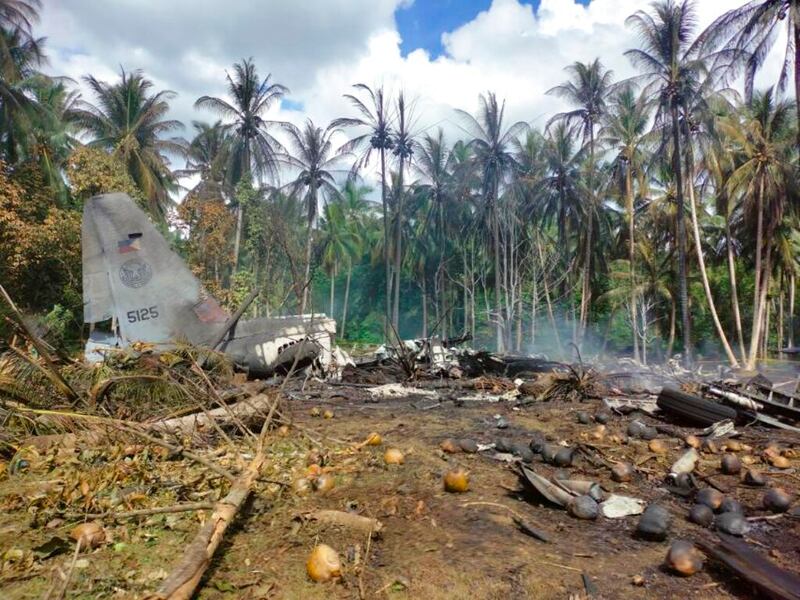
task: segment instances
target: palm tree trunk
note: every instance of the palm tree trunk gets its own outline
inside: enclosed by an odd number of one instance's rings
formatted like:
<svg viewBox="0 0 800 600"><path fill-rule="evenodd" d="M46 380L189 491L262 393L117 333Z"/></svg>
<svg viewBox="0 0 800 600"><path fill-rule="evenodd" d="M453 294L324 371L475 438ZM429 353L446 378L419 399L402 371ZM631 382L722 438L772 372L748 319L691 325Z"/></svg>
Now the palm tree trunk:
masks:
<svg viewBox="0 0 800 600"><path fill-rule="evenodd" d="M730 218L730 211L728 210L725 216L725 229L728 269L731 288L731 296L732 308L738 341L740 356L742 361L747 361L747 356L745 348L738 293L738 288L735 264L734 251L731 235Z"/></svg>
<svg viewBox="0 0 800 600"><path fill-rule="evenodd" d="M336 266L334 262L331 274L330 281L330 309L329 314L332 318L334 314L335 287L336 270Z"/></svg>
<svg viewBox="0 0 800 600"><path fill-rule="evenodd" d="M463 315L464 325L462 333L464 333L468 330L469 324L469 309L468 266L466 252L466 248L462 248L463 287L464 289L463 298Z"/></svg>
<svg viewBox="0 0 800 600"><path fill-rule="evenodd" d="M572 343L576 345L578 344L579 320L578 310L576 308L576 304L574 290L570 286L570 316L572 324ZM575 267L577 268L578 262L577 255Z"/></svg>
<svg viewBox="0 0 800 600"><path fill-rule="evenodd" d="M300 310L300 314L305 314L308 302L310 282L312 247L312 239L314 215L316 211L317 195L316 186L313 182L309 188L307 235L305 253L305 260L304 277L302 282L302 297Z"/></svg>
<svg viewBox="0 0 800 600"><path fill-rule="evenodd" d="M757 356L761 327L761 313L760 309L762 278L763 223L764 218L763 211L764 181L761 175L757 195L757 202L756 206L757 214L754 284L753 317L750 344L746 368L752 370L755 366Z"/></svg>
<svg viewBox="0 0 800 600"><path fill-rule="evenodd" d="M679 129L679 119L677 103L674 99L671 103L671 114L673 145L672 165L676 181L676 194L677 212L676 216L678 256L679 293L681 312L682 334L684 345L684 361L687 366L692 364L692 351L691 328L689 310L687 273L684 191L681 163L681 133Z"/></svg>
<svg viewBox="0 0 800 600"><path fill-rule="evenodd" d="M421 283L421 297L423 322L422 333L422 338L428 338L428 316L427 297L427 293L425 277L423 275Z"/></svg>
<svg viewBox="0 0 800 600"><path fill-rule="evenodd" d="M789 298L788 333L788 338L787 342L789 347L794 347L794 323L795 301L796 283L794 271L793 269L790 276Z"/></svg>
<svg viewBox="0 0 800 600"><path fill-rule="evenodd" d="M512 285L510 279L510 270L509 265L511 261L509 257L511 246L508 239L501 239L502 255L502 279L503 301L503 319L504 349L512 349L512 328L513 310L511 304L511 297Z"/></svg>
<svg viewBox="0 0 800 600"><path fill-rule="evenodd" d="M531 269L532 273L532 288L531 311L531 349L535 345L536 337L537 301L538 303L538 285L535 268L534 261L531 261L532 265Z"/></svg>
<svg viewBox="0 0 800 600"><path fill-rule="evenodd" d="M603 338L601 349L601 354L605 354L607 347L610 335L610 331L614 321L616 314L616 308L612 307L611 312L609 316L604 329Z"/></svg>
<svg viewBox="0 0 800 600"><path fill-rule="evenodd" d="M233 271L234 275L238 270L240 251L240 247L243 219L243 208L240 204L237 208L236 226L234 244L234 267Z"/></svg>
<svg viewBox="0 0 800 600"><path fill-rule="evenodd" d="M395 243L394 272L394 296L392 314L392 321L395 331L399 333L399 318L400 286L402 255L402 228L403 206L403 198L404 194L403 183L404 160L401 155L400 159L398 177L398 189L396 202Z"/></svg>
<svg viewBox="0 0 800 600"><path fill-rule="evenodd" d="M544 259L540 244L537 239L537 248L543 275L543 284L548 315L560 355L563 356L563 348L557 326L553 311L552 303L550 297L546 271L544 267Z"/></svg>
<svg viewBox="0 0 800 600"><path fill-rule="evenodd" d="M772 246L768 245L766 251L766 256L762 273L760 309L762 314L761 319L761 326L759 336L763 345L762 356L766 359L769 331L770 302L768 299L771 275L771 270L772 262L771 258L772 254Z"/></svg>
<svg viewBox="0 0 800 600"><path fill-rule="evenodd" d="M795 99L798 121L800 121L800 24L795 15L792 33L794 37L794 73L795 95ZM797 144L800 148L800 128L797 131ZM791 10L796 11L797 7L794 2Z"/></svg>
<svg viewBox="0 0 800 600"><path fill-rule="evenodd" d="M694 190L694 168L693 153L691 149L691 145L687 145L686 159L687 163L687 180L691 219L697 258L706 297L714 324L726 355L732 367L739 368L739 363L729 343L719 318L710 286L705 264L704 255L701 243L697 212L697 205Z"/></svg>
<svg viewBox="0 0 800 600"><path fill-rule="evenodd" d="M385 149L380 147L381 173L381 193L384 242L383 252L384 256L385 278L385 304L384 327L384 335L385 339L389 339L389 320L391 317L391 287L390 268L389 245L389 226L386 193L386 178Z"/></svg>
<svg viewBox="0 0 800 600"><path fill-rule="evenodd" d="M635 264L635 246L634 205L631 158L626 165L625 182L626 204L626 208L628 215L629 253L629 273L631 290L630 297L630 303L631 323L634 324L633 329L633 357L635 361L639 361L639 346L635 323L637 322Z"/></svg>
<svg viewBox="0 0 800 600"><path fill-rule="evenodd" d="M470 250L470 285L471 289L470 294L470 317L471 331L475 336L476 332L476 299L475 301L476 289L474 255L474 246L471 245Z"/></svg>
<svg viewBox="0 0 800 600"><path fill-rule="evenodd" d="M347 321L347 315L351 280L352 274L352 261L348 258L348 268L346 280L345 294L344 298L342 318L341 335L342 338L345 338L346 327Z"/></svg>
<svg viewBox="0 0 800 600"><path fill-rule="evenodd" d="M448 311L446 289L446 283L447 279L445 271L445 264L444 257L445 247L444 222L444 210L441 195L437 190L437 201L439 228L439 263L437 271L441 279L439 294L443 313L447 314ZM448 332L443 330L442 336L446 339ZM455 306L456 301L452 302Z"/></svg>
<svg viewBox="0 0 800 600"><path fill-rule="evenodd" d="M670 311L669 334L666 352L667 359L668 358L672 357L676 335L676 326L677 314L676 316L677 309L675 301L670 293Z"/></svg>
<svg viewBox="0 0 800 600"><path fill-rule="evenodd" d="M642 334L641 338L642 346L642 363L647 366L647 337L646 306L643 306L642 311L640 311L641 319L641 328Z"/></svg>
<svg viewBox="0 0 800 600"><path fill-rule="evenodd" d="M266 279L268 282L270 279L271 253L271 246L267 246L264 259L263 272ZM265 316L269 317L271 309L270 308L268 292L266 291L263 304L264 308Z"/></svg>
<svg viewBox="0 0 800 600"><path fill-rule="evenodd" d="M762 338L762 342L761 355L763 361L768 357L769 327L770 328L771 307L772 303L770 299L766 302Z"/></svg>
<svg viewBox="0 0 800 600"><path fill-rule="evenodd" d="M253 280L255 289L260 289L260 261L258 261L256 255L256 260L254 260L253 267ZM251 305L252 311L252 318L258 318L258 315L260 302L256 299Z"/></svg>
<svg viewBox="0 0 800 600"><path fill-rule="evenodd" d="M594 176L595 155L593 123L590 123L590 150L589 177L589 205L587 213L588 217L587 222L587 235L584 259L584 268L580 312L580 323L578 345L582 343L588 319L588 313L590 304L593 233L595 201Z"/></svg>
<svg viewBox="0 0 800 600"><path fill-rule="evenodd" d="M504 335L502 301L501 278L501 258L499 224L499 217L497 193L499 188L499 183L495 174L491 187L491 210L493 245L494 255L494 284L495 306L496 328L496 346L498 352L504 352Z"/></svg>
<svg viewBox="0 0 800 600"><path fill-rule="evenodd" d="M780 287L778 299L778 320L776 332L777 332L777 344L778 352L781 352L783 348L784 328L784 316L785 294L785 276L784 272L781 272Z"/></svg>

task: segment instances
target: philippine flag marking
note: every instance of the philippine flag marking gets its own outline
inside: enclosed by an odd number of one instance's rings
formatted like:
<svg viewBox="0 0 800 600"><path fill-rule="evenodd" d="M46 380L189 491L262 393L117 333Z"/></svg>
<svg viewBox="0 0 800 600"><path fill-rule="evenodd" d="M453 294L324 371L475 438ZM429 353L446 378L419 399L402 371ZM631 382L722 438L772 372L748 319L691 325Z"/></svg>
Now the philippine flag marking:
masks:
<svg viewBox="0 0 800 600"><path fill-rule="evenodd" d="M128 239L122 240L118 242L118 253L124 254L137 251L141 249L140 238L134 238L132 239Z"/></svg>

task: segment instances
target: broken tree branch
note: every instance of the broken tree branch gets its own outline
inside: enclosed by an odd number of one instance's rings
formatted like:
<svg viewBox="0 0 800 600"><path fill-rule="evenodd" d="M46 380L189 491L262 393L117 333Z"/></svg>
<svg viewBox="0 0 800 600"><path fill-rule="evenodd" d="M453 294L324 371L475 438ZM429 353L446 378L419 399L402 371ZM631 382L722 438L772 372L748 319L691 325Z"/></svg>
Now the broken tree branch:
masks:
<svg viewBox="0 0 800 600"><path fill-rule="evenodd" d="M156 421L147 425L148 430L183 436L192 436L213 426L213 422L232 420L241 422L256 416L272 406L272 398L266 394L258 394L250 398L242 400L234 404L198 413L170 419Z"/></svg>

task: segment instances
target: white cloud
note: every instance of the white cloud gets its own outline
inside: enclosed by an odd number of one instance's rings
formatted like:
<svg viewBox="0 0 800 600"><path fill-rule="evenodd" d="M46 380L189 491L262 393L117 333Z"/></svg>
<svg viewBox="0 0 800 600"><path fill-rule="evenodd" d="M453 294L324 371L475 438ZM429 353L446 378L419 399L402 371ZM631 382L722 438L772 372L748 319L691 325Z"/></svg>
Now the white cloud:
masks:
<svg viewBox="0 0 800 600"><path fill-rule="evenodd" d="M460 134L453 108L476 109L479 94L491 89L507 101L508 120L523 120L542 125L552 113L563 108L561 101L544 93L565 79L563 68L572 62L599 59L621 79L635 74L623 52L637 44L636 33L625 26L626 16L649 5L641 0L593 0L587 7L570 0L542 0L538 11L515 0L494 0L490 8L441 38L446 53L434 59L421 49L403 57L393 15L401 0L273 0L266 3L232 0L222 4L213 0L117 0L100 4L93 0L49 1L43 13L42 33L47 36L52 71L77 79L88 72L103 80L113 78L121 64L128 69L141 68L160 86L177 91L173 115L188 124L194 118L214 119L193 109L194 100L202 94L223 95L225 69L242 57L253 56L263 75L272 71L275 80L291 87L291 99L302 103L303 111L275 111L275 117L299 122L309 117L322 126L335 117L352 112L342 96L354 82L383 83L393 90L403 88L415 99L420 132L442 125L453 139ZM700 28L724 11L741 4L742 0L700 0L696 5ZM765 81L773 82L781 61L777 55L765 71Z"/></svg>

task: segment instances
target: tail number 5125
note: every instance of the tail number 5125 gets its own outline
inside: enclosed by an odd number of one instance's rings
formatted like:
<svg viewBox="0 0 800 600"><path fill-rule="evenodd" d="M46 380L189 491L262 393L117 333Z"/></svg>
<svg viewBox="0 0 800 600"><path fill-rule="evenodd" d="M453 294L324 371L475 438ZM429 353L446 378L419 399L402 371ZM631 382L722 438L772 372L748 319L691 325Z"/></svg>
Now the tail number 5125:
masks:
<svg viewBox="0 0 800 600"><path fill-rule="evenodd" d="M127 319L129 323L136 323L142 321L146 321L155 319L159 317L157 306L152 306L150 307L132 310L127 312Z"/></svg>

